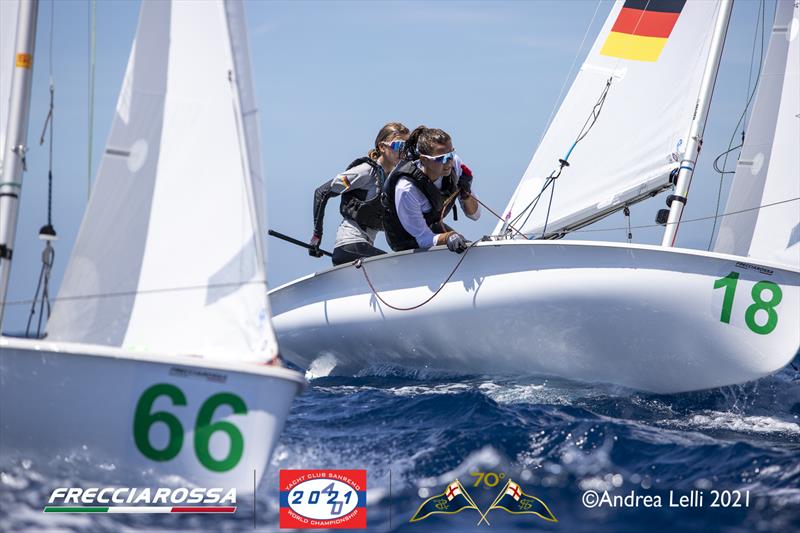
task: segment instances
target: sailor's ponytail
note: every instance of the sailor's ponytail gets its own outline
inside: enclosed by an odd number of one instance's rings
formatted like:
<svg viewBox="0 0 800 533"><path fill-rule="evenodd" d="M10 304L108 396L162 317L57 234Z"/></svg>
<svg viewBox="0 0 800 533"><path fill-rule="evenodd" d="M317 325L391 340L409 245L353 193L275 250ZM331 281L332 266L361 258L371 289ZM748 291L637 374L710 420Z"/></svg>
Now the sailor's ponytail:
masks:
<svg viewBox="0 0 800 533"><path fill-rule="evenodd" d="M451 140L450 135L440 129L434 128L428 128L424 125L420 125L412 131L406 143L405 153L403 159L410 161L418 160L420 154L430 155L432 153L434 144L445 144Z"/></svg>

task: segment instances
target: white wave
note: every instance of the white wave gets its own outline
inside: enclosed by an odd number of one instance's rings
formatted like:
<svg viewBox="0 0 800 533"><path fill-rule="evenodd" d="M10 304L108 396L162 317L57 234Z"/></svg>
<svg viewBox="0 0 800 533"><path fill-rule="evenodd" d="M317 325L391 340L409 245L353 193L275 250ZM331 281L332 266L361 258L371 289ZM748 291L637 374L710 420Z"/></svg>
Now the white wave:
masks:
<svg viewBox="0 0 800 533"><path fill-rule="evenodd" d="M696 414L684 421L674 421L674 425L700 429L721 429L747 433L766 434L800 435L800 424L766 416L747 416L729 412L707 411L701 414Z"/></svg>
<svg viewBox="0 0 800 533"><path fill-rule="evenodd" d="M309 367L305 374L306 379L310 381L322 377L328 377L338 364L336 357L331 354L324 354L313 361Z"/></svg>
<svg viewBox="0 0 800 533"><path fill-rule="evenodd" d="M449 384L441 384L433 386L415 385L393 388L386 391L397 396L412 396L436 394L459 394L475 389L471 385L460 383L453 383Z"/></svg>

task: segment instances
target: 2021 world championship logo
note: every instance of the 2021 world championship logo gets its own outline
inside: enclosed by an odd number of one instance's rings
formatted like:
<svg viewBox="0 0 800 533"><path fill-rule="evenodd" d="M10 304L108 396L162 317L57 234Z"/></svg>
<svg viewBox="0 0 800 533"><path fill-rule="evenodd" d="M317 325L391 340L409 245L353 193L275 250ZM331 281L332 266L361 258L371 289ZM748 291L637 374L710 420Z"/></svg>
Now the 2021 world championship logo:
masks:
<svg viewBox="0 0 800 533"><path fill-rule="evenodd" d="M366 529L366 470L329 470L280 470L280 528L311 529Z"/></svg>

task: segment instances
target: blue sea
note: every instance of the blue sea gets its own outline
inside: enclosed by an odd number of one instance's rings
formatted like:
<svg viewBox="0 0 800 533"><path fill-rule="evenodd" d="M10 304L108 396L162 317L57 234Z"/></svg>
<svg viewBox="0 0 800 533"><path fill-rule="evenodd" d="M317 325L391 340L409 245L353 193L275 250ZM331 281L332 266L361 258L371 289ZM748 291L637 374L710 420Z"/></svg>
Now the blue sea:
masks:
<svg viewBox="0 0 800 533"><path fill-rule="evenodd" d="M800 373L790 366L775 375L747 385L676 395L656 395L545 378L458 377L382 368L357 377L317 378L295 402L271 465L253 501L239 501L240 508L234 516L104 515L43 515L42 506L52 486L85 486L103 482L103 470L113 470L113 465L95 465L88 456L31 458L0 465L0 531L50 530L103 531L227 531L278 530L278 477L280 469L367 469L367 518L369 531L501 531L534 530L567 532L704 531L800 531ZM468 509L456 514L435 514L414 523L409 521L426 499L441 493L457 478L481 511ZM534 514L512 514L500 509L491 510L479 526L481 516L509 480L518 484L524 494L544 503L558 522L547 521Z"/></svg>

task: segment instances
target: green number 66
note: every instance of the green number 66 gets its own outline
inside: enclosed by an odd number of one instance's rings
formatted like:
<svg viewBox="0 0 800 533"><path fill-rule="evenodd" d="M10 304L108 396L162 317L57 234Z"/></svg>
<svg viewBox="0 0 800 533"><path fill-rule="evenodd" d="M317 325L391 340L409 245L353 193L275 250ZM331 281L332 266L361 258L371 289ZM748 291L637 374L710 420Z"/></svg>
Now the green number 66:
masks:
<svg viewBox="0 0 800 533"><path fill-rule="evenodd" d="M144 391L136 406L133 424L133 435L137 449L146 457L152 460L162 462L174 459L182 450L184 438L184 430L178 418L172 413L165 411L150 412L157 397L165 396L171 400L173 406L187 406L186 397L182 390L173 384L155 384ZM208 398L199 409L194 429L194 451L200 463L209 470L216 472L225 472L235 467L241 459L244 451L244 437L236 425L228 421L211 422L214 412L222 405L230 406L234 414L247 414L247 407L241 398L231 393L218 393ZM222 459L215 459L210 452L210 441L213 434L220 431L226 433L230 442L228 454ZM165 424L170 435L164 448L157 448L150 442L150 431L153 425L159 423Z"/></svg>

